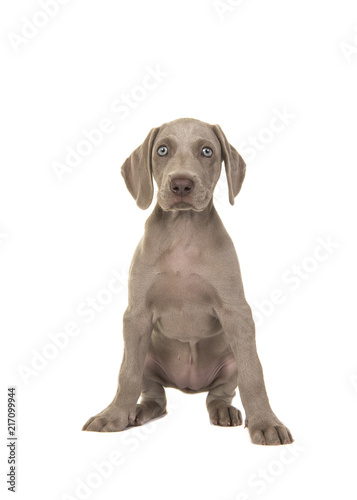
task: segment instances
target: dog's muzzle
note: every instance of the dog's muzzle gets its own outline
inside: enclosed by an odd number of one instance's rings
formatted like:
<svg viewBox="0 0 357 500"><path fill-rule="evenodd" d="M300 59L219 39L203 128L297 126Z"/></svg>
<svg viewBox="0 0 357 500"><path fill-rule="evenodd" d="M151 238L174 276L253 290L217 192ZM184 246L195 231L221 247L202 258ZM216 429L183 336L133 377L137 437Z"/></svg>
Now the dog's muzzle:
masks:
<svg viewBox="0 0 357 500"><path fill-rule="evenodd" d="M207 204L209 198L209 194L200 181L199 178L190 178L183 176L170 177L163 183L164 187L159 190L159 203L164 210L202 210Z"/></svg>

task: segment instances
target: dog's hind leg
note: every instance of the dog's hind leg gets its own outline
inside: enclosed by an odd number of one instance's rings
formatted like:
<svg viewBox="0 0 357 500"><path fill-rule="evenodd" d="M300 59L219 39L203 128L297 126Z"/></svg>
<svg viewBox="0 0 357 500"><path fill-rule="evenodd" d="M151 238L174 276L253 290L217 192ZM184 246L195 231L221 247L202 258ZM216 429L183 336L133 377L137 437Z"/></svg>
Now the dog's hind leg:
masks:
<svg viewBox="0 0 357 500"><path fill-rule="evenodd" d="M210 389L207 397L206 404L210 420L212 424L222 426L238 426L242 424L242 417L241 413L238 409L231 405L233 399L235 395L235 391L237 384L237 374L233 373L227 380L218 379L216 385Z"/></svg>
<svg viewBox="0 0 357 500"><path fill-rule="evenodd" d="M151 380L144 374L142 382L142 390L140 403L136 405L136 416L134 425L142 425L150 420L166 414L166 397L164 387L158 382Z"/></svg>

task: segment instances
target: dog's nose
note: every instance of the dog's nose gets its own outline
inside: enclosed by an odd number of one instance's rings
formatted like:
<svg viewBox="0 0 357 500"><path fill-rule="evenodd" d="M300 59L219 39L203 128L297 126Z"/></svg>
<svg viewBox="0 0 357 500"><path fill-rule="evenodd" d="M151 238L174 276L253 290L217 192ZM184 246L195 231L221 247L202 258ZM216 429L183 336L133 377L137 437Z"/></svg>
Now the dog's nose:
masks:
<svg viewBox="0 0 357 500"><path fill-rule="evenodd" d="M194 185L192 181L189 179L182 179L176 178L171 181L171 191L175 194L183 196L190 194L192 190Z"/></svg>

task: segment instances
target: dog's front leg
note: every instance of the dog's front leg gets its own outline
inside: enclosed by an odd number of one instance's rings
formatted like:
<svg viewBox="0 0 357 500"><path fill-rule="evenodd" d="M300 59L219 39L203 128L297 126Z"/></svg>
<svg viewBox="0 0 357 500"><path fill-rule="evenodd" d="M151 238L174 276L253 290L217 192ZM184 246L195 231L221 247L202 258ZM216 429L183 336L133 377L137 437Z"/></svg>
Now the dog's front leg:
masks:
<svg viewBox="0 0 357 500"><path fill-rule="evenodd" d="M265 386L262 368L258 356L256 348L254 323L249 305L244 301L237 312L228 311L221 316L220 320L227 337L237 363L238 375L238 387L246 415L246 422L253 444L271 445L288 444L293 441L290 431L284 426L271 409Z"/></svg>
<svg viewBox="0 0 357 500"><path fill-rule="evenodd" d="M119 380L117 392L111 404L104 410L100 413L89 419L83 427L83 430L103 432L112 432L124 430L129 425L134 425L136 410L136 404L141 392L141 387L145 358L149 345L153 326L151 316L146 312L133 310L129 307L124 314L123 324L124 344L124 353L119 375Z"/></svg>

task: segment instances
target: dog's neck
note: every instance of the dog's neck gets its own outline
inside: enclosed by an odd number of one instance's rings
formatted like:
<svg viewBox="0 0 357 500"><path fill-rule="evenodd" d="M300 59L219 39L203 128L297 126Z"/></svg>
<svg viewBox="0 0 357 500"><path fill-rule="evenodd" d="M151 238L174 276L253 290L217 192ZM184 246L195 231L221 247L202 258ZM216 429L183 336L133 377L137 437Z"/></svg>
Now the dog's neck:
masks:
<svg viewBox="0 0 357 500"><path fill-rule="evenodd" d="M213 204L213 199L209 203L202 211L187 210L167 211L162 209L158 203L149 217L146 222L145 240L153 245L166 247L171 247L175 245L189 245L199 238L203 238L203 233L207 234L211 232L211 224L214 223L216 228L219 227L220 220Z"/></svg>

